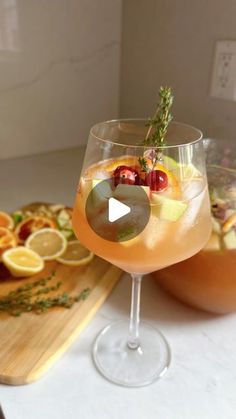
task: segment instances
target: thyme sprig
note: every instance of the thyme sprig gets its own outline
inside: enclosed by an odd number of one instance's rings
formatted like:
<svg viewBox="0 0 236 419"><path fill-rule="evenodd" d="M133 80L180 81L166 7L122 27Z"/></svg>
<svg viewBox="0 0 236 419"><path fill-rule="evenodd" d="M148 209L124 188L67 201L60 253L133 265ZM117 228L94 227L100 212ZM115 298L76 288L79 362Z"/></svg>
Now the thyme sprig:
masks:
<svg viewBox="0 0 236 419"><path fill-rule="evenodd" d="M5 296L0 296L0 311L5 312L13 316L19 316L25 312L33 312L36 314L40 314L45 312L52 307L58 307L71 308L75 303L86 299L90 293L90 289L86 288L76 296L72 296L66 292L52 296L52 297L43 298L43 295L47 295L48 293L57 291L63 283L62 281L58 281L55 285L49 286L48 283L52 280L55 275L54 270L48 277L37 280L20 287L10 292Z"/></svg>
<svg viewBox="0 0 236 419"><path fill-rule="evenodd" d="M140 157L139 156L138 161L141 167L141 169L143 172L147 172L148 170L148 165L146 160L145 157Z"/></svg>
<svg viewBox="0 0 236 419"><path fill-rule="evenodd" d="M142 144L146 147L151 147L155 148L155 154L152 153L152 159L151 157L153 168L157 160L161 160L162 152L161 154L161 149L165 144L165 139L167 132L168 127L173 118L171 112L171 108L173 103L174 97L172 91L170 87L160 87L159 94L160 100L157 107L156 111L153 117L149 119L146 125L149 127L145 138ZM147 173L148 169L148 165L145 157L143 157L138 159L142 170Z"/></svg>

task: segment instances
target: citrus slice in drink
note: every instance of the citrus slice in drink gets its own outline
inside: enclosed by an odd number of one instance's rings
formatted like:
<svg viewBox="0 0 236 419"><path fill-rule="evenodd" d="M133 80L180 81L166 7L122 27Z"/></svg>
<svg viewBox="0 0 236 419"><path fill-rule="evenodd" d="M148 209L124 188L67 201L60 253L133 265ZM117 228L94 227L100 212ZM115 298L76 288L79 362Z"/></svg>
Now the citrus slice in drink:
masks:
<svg viewBox="0 0 236 419"><path fill-rule="evenodd" d="M173 189L173 191L175 194L180 191L179 187L179 183L177 178L173 173L172 171L167 169L165 166L159 163L158 162L155 166L155 170L159 170L164 172L167 175L169 184Z"/></svg>
<svg viewBox="0 0 236 419"><path fill-rule="evenodd" d="M38 216L31 216L18 224L15 230L15 232L17 239L20 244L24 243L27 238L34 232L43 228L56 228L56 224L54 220L48 217Z"/></svg>
<svg viewBox="0 0 236 419"><path fill-rule="evenodd" d="M55 229L49 228L46 228L33 232L27 239L25 243L26 247L34 251L42 257L46 261L54 260L61 256L65 251L67 247L67 241L63 234L59 231Z"/></svg>
<svg viewBox="0 0 236 419"><path fill-rule="evenodd" d="M69 241L67 247L67 248L63 254L58 259L57 257L57 261L65 265L74 266L80 266L88 264L93 258L94 254L91 252L81 244L78 240L73 240L75 241Z"/></svg>
<svg viewBox="0 0 236 419"><path fill-rule="evenodd" d="M14 248L6 250L2 256L2 260L5 266L6 266L13 276L18 277L25 277L33 275L41 271L44 267L44 262L42 258L34 251L23 246L19 246Z"/></svg>
<svg viewBox="0 0 236 419"><path fill-rule="evenodd" d="M1 211L0 212L0 227L4 227L9 229L13 229L14 227L14 222L12 218L8 213Z"/></svg>
<svg viewBox="0 0 236 419"><path fill-rule="evenodd" d="M113 158L101 161L100 163L97 163L88 167L88 168L85 172L84 177L86 177L96 179L103 179L111 177L115 169L119 166L129 166L135 168L139 165L137 156L132 156L126 155L128 156L121 156L114 159Z"/></svg>
<svg viewBox="0 0 236 419"><path fill-rule="evenodd" d="M13 232L4 227L0 227L0 260L1 262L2 255L6 250L15 247L17 244L17 240Z"/></svg>

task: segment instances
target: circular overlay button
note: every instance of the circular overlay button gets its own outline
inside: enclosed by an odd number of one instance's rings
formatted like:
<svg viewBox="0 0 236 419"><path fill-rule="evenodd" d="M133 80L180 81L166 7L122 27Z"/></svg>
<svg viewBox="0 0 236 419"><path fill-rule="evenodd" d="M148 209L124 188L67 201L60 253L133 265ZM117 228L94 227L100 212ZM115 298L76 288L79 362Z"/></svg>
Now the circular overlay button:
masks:
<svg viewBox="0 0 236 419"><path fill-rule="evenodd" d="M132 239L141 233L149 221L150 214L149 187L135 185L121 184L114 186L114 178L102 180L95 180L91 181L91 189L87 198L85 211L88 223L95 233L104 239L115 242L120 242Z"/></svg>

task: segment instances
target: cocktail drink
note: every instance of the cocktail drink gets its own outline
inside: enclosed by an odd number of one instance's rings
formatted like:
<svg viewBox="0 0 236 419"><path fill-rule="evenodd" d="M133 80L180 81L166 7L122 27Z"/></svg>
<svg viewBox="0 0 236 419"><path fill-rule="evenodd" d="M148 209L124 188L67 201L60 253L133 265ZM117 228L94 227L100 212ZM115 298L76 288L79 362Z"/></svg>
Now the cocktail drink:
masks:
<svg viewBox="0 0 236 419"><path fill-rule="evenodd" d="M73 226L78 239L94 253L131 274L133 280L130 323L122 322L107 327L97 338L93 352L95 363L102 374L115 383L128 386L139 386L151 383L165 372L170 362L170 351L167 341L159 331L149 325L139 323L139 308L141 279L143 275L176 263L190 257L199 251L208 240L211 230L210 210L207 184L205 172L204 152L200 131L184 124L170 123L165 146L157 148L141 144L147 132L146 120L119 120L97 124L91 129L82 171L78 187L73 214ZM127 215L117 215L116 210L121 205L128 209Z"/></svg>

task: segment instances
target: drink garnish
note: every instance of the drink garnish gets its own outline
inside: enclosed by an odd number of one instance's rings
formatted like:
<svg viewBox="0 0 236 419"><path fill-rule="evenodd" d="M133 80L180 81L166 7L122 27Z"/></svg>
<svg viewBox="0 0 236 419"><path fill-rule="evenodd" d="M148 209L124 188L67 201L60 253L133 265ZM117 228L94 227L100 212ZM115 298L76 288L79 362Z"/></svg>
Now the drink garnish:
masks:
<svg viewBox="0 0 236 419"><path fill-rule="evenodd" d="M160 100L157 107L156 111L153 117L148 119L147 125L149 128L145 138L142 144L143 146L156 148L151 150L153 155L151 159L152 161L152 169L154 169L156 162L162 160L162 148L165 144L165 139L167 132L168 127L173 118L170 111L173 103L174 97L172 91L170 87L160 87L159 94ZM143 171L148 171L148 167L146 159L143 157L139 157L139 163Z"/></svg>
<svg viewBox="0 0 236 419"><path fill-rule="evenodd" d="M137 171L131 167L125 165L121 165L116 168L113 173L114 179L114 183L116 187L120 183L132 185L136 185L140 184L140 180L139 175Z"/></svg>
<svg viewBox="0 0 236 419"><path fill-rule="evenodd" d="M168 177L166 173L161 170L153 170L149 172L148 172L145 177L145 184L150 187L151 191L162 191L167 188L168 184Z"/></svg>
<svg viewBox="0 0 236 419"><path fill-rule="evenodd" d="M162 146L166 144L164 143L168 127L173 117L172 116L170 110L172 106L174 98L172 91L170 87L160 87L159 93L160 101L158 105L155 113L153 117L148 120L147 125L149 128L147 134L143 143L144 146L153 146L157 148ZM150 136L152 129L155 131Z"/></svg>

